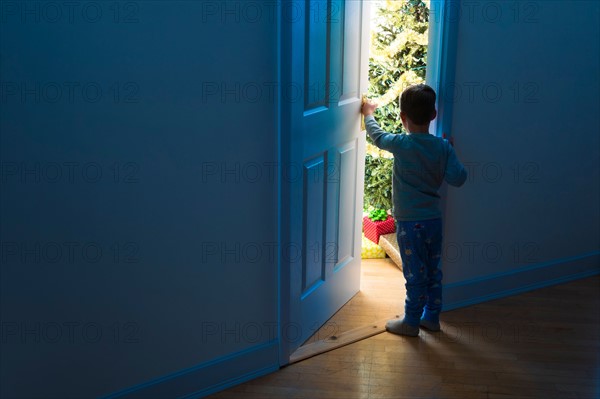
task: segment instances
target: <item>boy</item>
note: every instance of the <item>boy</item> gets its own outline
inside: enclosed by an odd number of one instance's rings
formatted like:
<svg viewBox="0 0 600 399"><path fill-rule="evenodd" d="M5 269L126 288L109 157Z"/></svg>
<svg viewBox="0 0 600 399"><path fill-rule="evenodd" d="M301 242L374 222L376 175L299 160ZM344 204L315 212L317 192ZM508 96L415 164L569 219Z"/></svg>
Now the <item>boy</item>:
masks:
<svg viewBox="0 0 600 399"><path fill-rule="evenodd" d="M457 158L450 141L428 134L430 122L438 115L435 108L436 94L432 88L423 84L409 86L401 95L400 103L402 124L409 133L405 134L392 134L383 132L372 115L378 105L366 102L362 107L367 132L377 147L392 152L394 156L393 181L393 213L397 227L397 237L403 265L402 269L406 280L405 318L389 320L385 329L392 333L409 336L418 336L420 326L432 331L440 331L439 314L442 307L441 264L442 240L442 224L438 190L444 180L454 186L461 186L467 178L466 170Z"/></svg>

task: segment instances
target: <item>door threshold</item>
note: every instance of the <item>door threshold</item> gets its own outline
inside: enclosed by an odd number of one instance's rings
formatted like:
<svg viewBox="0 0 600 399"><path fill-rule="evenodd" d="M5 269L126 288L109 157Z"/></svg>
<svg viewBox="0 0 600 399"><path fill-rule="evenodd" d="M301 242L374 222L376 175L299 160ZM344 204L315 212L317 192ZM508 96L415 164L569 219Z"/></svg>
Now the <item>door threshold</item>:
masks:
<svg viewBox="0 0 600 399"><path fill-rule="evenodd" d="M288 364L292 364L329 351L357 342L381 333L386 331L385 326L386 322L391 319L400 317L399 314L364 326L349 330L340 334L331 336L321 340L302 346L292 353Z"/></svg>

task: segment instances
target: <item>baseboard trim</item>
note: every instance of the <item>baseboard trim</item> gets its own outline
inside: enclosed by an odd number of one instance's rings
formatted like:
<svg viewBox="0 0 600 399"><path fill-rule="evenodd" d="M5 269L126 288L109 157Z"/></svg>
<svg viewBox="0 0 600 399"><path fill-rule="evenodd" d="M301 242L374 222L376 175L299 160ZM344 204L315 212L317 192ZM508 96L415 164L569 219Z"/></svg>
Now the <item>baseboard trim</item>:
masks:
<svg viewBox="0 0 600 399"><path fill-rule="evenodd" d="M203 363L196 366L143 383L103 397L103 399L129 399L138 398L149 399L153 398L162 399L169 397L187 399L197 399L278 370L280 365L278 357L279 345L278 341L273 341Z"/></svg>
<svg viewBox="0 0 600 399"><path fill-rule="evenodd" d="M535 264L528 267L474 279L444 285L444 311L450 310L488 301L578 279L600 274L600 250L587 254Z"/></svg>

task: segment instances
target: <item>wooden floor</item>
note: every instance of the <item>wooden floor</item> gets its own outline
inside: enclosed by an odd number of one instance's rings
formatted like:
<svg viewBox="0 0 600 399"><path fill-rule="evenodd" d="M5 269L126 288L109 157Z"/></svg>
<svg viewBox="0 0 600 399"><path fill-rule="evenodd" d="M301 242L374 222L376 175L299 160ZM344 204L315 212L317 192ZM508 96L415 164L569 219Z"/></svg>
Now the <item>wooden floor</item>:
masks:
<svg viewBox="0 0 600 399"><path fill-rule="evenodd" d="M443 313L441 333L421 332L417 339L384 333L308 359L281 369L276 372L211 396L212 399L241 398L308 398L312 399L393 398L600 398L600 275ZM391 263L381 260L364 263L362 291L330 320L312 340L325 337L334 330L338 333L402 311L404 294L402 273Z"/></svg>
<svg viewBox="0 0 600 399"><path fill-rule="evenodd" d="M361 271L361 284L360 291L308 340L305 344L326 338L333 335L369 324L373 322L399 314L403 314L403 309L405 298L405 281L402 271L387 257L386 259L378 259L362 260Z"/></svg>

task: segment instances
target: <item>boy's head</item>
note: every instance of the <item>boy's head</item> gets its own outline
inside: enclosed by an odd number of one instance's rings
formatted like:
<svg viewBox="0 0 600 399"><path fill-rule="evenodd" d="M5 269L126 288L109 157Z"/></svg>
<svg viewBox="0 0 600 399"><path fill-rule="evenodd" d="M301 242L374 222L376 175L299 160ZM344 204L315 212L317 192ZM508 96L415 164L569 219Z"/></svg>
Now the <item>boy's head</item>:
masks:
<svg viewBox="0 0 600 399"><path fill-rule="evenodd" d="M415 125L420 126L428 125L435 118L437 114L435 109L436 93L430 86L423 84L411 85L401 93L400 104L401 116L404 123L406 118Z"/></svg>

